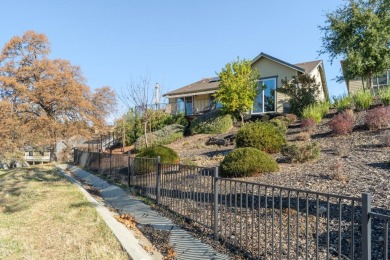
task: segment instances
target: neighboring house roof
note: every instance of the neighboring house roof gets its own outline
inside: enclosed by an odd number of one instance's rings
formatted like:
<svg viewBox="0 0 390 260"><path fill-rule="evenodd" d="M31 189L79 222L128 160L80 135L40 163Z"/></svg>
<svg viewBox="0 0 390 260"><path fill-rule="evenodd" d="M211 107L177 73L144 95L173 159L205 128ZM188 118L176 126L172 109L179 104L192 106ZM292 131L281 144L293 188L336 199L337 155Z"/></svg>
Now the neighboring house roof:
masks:
<svg viewBox="0 0 390 260"><path fill-rule="evenodd" d="M322 60L314 60L316 61L312 61L300 63L294 64L294 65L303 69L304 69L305 73L309 73L313 71L319 64L322 64Z"/></svg>
<svg viewBox="0 0 390 260"><path fill-rule="evenodd" d="M171 98L186 96L188 96L188 94L195 93L198 95L205 94L213 93L218 89L219 83L219 78L217 77L213 77L209 78L205 78L193 83L167 93L162 96L168 96Z"/></svg>

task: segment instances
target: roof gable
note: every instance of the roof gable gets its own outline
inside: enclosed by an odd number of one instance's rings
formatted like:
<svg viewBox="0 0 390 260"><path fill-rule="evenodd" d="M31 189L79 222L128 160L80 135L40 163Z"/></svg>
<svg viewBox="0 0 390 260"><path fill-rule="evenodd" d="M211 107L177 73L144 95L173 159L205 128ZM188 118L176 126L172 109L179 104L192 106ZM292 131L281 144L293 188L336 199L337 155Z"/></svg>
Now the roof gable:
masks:
<svg viewBox="0 0 390 260"><path fill-rule="evenodd" d="M271 60L275 62L283 65L293 69L301 72L304 73L305 71L304 69L292 64L286 62L282 60L276 58L270 55L266 54L262 52L260 54L253 59L251 64L253 65L256 62L262 58L266 58Z"/></svg>
<svg viewBox="0 0 390 260"><path fill-rule="evenodd" d="M313 71L318 65L322 64L322 60L317 60L313 61L305 62L295 64L293 65L301 68L304 69L305 73L309 73Z"/></svg>

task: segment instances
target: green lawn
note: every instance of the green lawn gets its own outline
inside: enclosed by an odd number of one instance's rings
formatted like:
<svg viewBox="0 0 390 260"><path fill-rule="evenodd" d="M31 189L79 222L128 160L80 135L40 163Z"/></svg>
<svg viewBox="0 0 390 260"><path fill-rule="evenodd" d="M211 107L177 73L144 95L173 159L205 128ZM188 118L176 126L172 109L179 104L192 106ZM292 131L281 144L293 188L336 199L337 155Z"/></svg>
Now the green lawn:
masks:
<svg viewBox="0 0 390 260"><path fill-rule="evenodd" d="M129 259L127 255L121 248L119 243L104 222L98 215L96 211L77 188L59 175L54 166L41 166L28 169L16 169L4 171L0 171L0 259Z"/></svg>

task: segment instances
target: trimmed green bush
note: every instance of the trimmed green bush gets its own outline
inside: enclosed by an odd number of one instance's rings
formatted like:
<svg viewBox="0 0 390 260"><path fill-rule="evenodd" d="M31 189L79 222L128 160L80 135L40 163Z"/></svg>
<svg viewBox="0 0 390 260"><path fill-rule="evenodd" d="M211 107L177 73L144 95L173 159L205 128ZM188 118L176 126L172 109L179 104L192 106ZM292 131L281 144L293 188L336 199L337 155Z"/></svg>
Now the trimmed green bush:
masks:
<svg viewBox="0 0 390 260"><path fill-rule="evenodd" d="M284 136L273 124L265 122L256 122L251 122L246 124L240 129L236 135L236 148L251 147L256 148L262 151L270 153L275 153L279 152L286 141Z"/></svg>
<svg viewBox="0 0 390 260"><path fill-rule="evenodd" d="M174 124L172 125L168 125L157 131L150 133L147 134L149 144L154 145L162 145L171 143L183 137L183 134L184 128L182 125L178 124ZM135 146L138 148L136 149L141 149L145 147L146 145L145 140L145 136L143 135L137 139Z"/></svg>
<svg viewBox="0 0 390 260"><path fill-rule="evenodd" d="M281 135L286 135L288 130L288 123L289 125L288 121L279 119L277 118L275 118L269 121L276 129L277 129L283 134Z"/></svg>
<svg viewBox="0 0 390 260"><path fill-rule="evenodd" d="M270 155L255 148L247 147L245 148L239 148L234 150L225 156L223 160L220 165L220 175L223 177L249 177L253 175L258 173L271 172L278 171L279 167L276 161Z"/></svg>
<svg viewBox="0 0 390 260"><path fill-rule="evenodd" d="M387 87L379 91L379 96L382 102L385 106L389 106L390 104L390 86Z"/></svg>
<svg viewBox="0 0 390 260"><path fill-rule="evenodd" d="M368 110L370 108L372 101L372 97L371 92L367 90L368 91L359 91L355 93L352 95L352 99L354 103L356 109L360 111L364 110Z"/></svg>
<svg viewBox="0 0 390 260"><path fill-rule="evenodd" d="M161 163L166 163L170 164L170 163L174 164L179 163L180 159L177 153L172 149L168 147L160 145L155 145L157 146L154 146L142 149L138 154L137 152L137 157L152 158L157 158L157 156L160 156Z"/></svg>
<svg viewBox="0 0 390 260"><path fill-rule="evenodd" d="M190 130L192 134L219 134L228 132L233 126L232 115L226 114L221 110L215 110L217 111L212 111L204 114L193 120L190 125Z"/></svg>
<svg viewBox="0 0 390 260"><path fill-rule="evenodd" d="M291 163L294 162L298 162L302 163L311 160L318 159L320 155L320 148L318 143L317 142L313 142L302 146L295 145L295 144L291 145L287 145L283 147L282 151L282 155L285 156L286 160Z"/></svg>

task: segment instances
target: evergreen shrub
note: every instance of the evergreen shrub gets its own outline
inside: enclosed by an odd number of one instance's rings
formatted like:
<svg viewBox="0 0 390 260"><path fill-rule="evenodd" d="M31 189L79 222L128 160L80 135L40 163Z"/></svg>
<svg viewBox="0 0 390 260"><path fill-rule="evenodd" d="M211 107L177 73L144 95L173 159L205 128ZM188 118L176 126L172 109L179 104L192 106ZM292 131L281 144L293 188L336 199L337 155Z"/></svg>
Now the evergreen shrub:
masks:
<svg viewBox="0 0 390 260"><path fill-rule="evenodd" d="M255 148L247 147L245 148L239 148L234 150L225 156L223 160L220 165L220 175L223 177L248 177L252 176L258 173L271 172L278 171L279 167L276 161L270 155Z"/></svg>
<svg viewBox="0 0 390 260"><path fill-rule="evenodd" d="M151 133L147 133L147 135L148 141L150 145L162 145L171 143L183 137L184 128L182 125L178 124L173 124L164 127L157 131ZM135 144L136 148L139 149L146 147L146 142L145 137L143 134L142 136L138 138Z"/></svg>
<svg viewBox="0 0 390 260"><path fill-rule="evenodd" d="M252 147L268 153L276 153L280 151L282 147L286 142L284 135L272 124L267 122L250 122L246 124L240 129L236 135L236 148L248 147Z"/></svg>
<svg viewBox="0 0 390 260"><path fill-rule="evenodd" d="M317 142L312 142L301 146L295 145L297 144L288 145L284 146L282 150L282 155L285 156L286 160L291 163L294 162L299 162L301 163L319 158L320 154L320 148Z"/></svg>
<svg viewBox="0 0 390 260"><path fill-rule="evenodd" d="M228 132L233 126L233 120L231 115L225 113L221 110L215 110L217 111L212 111L204 114L195 119L191 122L190 127L191 134L219 134Z"/></svg>

